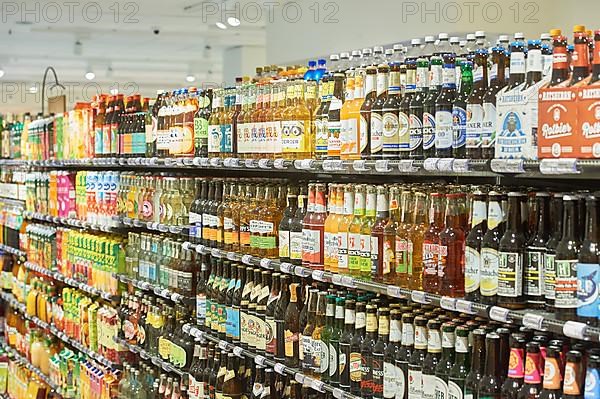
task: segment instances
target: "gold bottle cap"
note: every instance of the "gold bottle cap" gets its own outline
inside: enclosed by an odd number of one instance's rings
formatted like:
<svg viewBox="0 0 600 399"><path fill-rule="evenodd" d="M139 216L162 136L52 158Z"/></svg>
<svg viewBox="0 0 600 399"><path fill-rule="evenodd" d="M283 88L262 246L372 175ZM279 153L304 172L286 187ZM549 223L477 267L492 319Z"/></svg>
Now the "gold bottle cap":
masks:
<svg viewBox="0 0 600 399"><path fill-rule="evenodd" d="M555 36L560 36L562 33L561 29L551 29L549 33L550 33L550 35L554 37Z"/></svg>
<svg viewBox="0 0 600 399"><path fill-rule="evenodd" d="M587 31L584 25L574 25L573 30L574 33L579 33Z"/></svg>

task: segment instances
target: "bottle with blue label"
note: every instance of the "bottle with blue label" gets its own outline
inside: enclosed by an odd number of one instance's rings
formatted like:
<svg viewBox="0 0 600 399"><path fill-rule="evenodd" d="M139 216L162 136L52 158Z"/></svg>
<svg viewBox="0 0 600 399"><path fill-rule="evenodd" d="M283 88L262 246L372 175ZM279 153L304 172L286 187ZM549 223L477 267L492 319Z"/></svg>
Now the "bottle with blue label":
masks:
<svg viewBox="0 0 600 399"><path fill-rule="evenodd" d="M454 158L465 158L466 152L467 102L472 91L473 87L473 63L470 61L462 61L460 66L461 70L461 79L460 90L453 105L452 118L453 118L452 129L453 133L452 154Z"/></svg>
<svg viewBox="0 0 600 399"><path fill-rule="evenodd" d="M304 81L314 80L312 81L316 80L316 75L317 71L316 68L317 62L313 60L312 60L308 62L308 69L305 73L303 77Z"/></svg>
<svg viewBox="0 0 600 399"><path fill-rule="evenodd" d="M453 123L453 119L452 114L453 110L453 106L456 96L455 65L455 55L448 42L448 35L442 32L439 36L440 41L438 53L443 58L442 81L442 88L435 102L435 122L436 126L435 133L435 156L441 158L447 158L452 157L453 131L452 129Z"/></svg>
<svg viewBox="0 0 600 399"><path fill-rule="evenodd" d="M585 382L584 399L596 399L600 398L600 355L596 354L590 354L588 358L587 370L585 378Z"/></svg>
<svg viewBox="0 0 600 399"><path fill-rule="evenodd" d="M586 200L586 210L585 233L578 259L577 268L577 296L578 300L577 317L580 321L590 325L597 325L600 303L599 298L600 266L600 255L598 251L600 243L600 231L598 227L598 199L594 196L589 196Z"/></svg>

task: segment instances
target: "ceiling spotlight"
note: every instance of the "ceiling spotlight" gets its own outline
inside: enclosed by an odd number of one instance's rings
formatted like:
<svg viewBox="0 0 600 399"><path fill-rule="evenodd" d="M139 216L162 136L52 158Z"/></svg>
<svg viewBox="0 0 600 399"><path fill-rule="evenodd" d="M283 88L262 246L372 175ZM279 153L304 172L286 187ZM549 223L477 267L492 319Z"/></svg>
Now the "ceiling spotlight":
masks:
<svg viewBox="0 0 600 399"><path fill-rule="evenodd" d="M5 72L1 67L0 69L0 78L2 78L4 76Z"/></svg>
<svg viewBox="0 0 600 399"><path fill-rule="evenodd" d="M197 78L193 75L190 74L186 76L186 81L190 83L194 82L196 79Z"/></svg>
<svg viewBox="0 0 600 399"><path fill-rule="evenodd" d="M216 22L216 26L220 29L224 30L227 29L227 25L223 24L225 23L218 21L220 22Z"/></svg>
<svg viewBox="0 0 600 399"><path fill-rule="evenodd" d="M231 26L236 27L240 25L241 23L240 19L239 19L235 17L229 17L227 20L228 24Z"/></svg>
<svg viewBox="0 0 600 399"><path fill-rule="evenodd" d="M92 80L95 79L96 76L94 72L90 71L89 71L85 74L85 78L88 80Z"/></svg>

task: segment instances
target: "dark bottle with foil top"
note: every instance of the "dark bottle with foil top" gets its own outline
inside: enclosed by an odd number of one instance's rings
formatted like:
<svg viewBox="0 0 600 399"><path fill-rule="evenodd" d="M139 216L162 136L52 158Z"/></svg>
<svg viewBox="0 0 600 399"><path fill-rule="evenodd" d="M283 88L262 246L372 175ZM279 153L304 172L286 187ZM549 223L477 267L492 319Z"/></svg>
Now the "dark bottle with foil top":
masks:
<svg viewBox="0 0 600 399"><path fill-rule="evenodd" d="M372 394L373 398L383 399L385 379L384 369L385 361L385 351L389 341L389 309L383 307L378 310L378 339L373 347L372 374L373 375Z"/></svg>
<svg viewBox="0 0 600 399"><path fill-rule="evenodd" d="M276 353L277 337L275 317L275 311L277 307L277 302L280 297L280 273L273 273L271 276L271 290L266 303L265 316L265 328L264 332L265 336L265 345L267 357L274 358Z"/></svg>
<svg viewBox="0 0 600 399"><path fill-rule="evenodd" d="M488 88L488 49L477 49L475 52L473 67L473 89L467 100L466 113L467 117L466 124L466 157L470 159L479 159L483 156L481 147L482 143L483 123L484 117L483 100Z"/></svg>
<svg viewBox="0 0 600 399"><path fill-rule="evenodd" d="M275 325L275 331L274 335L275 341L275 348L274 357L276 361L284 363L285 359L285 316L286 310L290 301L290 288L289 277L284 274L279 275L280 283L280 294L275 304L275 308L273 316Z"/></svg>
<svg viewBox="0 0 600 399"><path fill-rule="evenodd" d="M409 155L410 159L424 159L423 150L424 137L423 134L423 112L424 102L428 95L429 91L429 60L424 57L417 58L416 81L416 88L415 93L410 102L409 109L410 113L409 118L409 132L410 136L409 147Z"/></svg>
<svg viewBox="0 0 600 399"><path fill-rule="evenodd" d="M349 364L351 393L355 395L361 395L361 387L362 369L361 371L362 357L361 348L365 337L366 323L366 305L364 297L359 297L356 303L355 310L355 328L350 347L350 353Z"/></svg>
<svg viewBox="0 0 600 399"><path fill-rule="evenodd" d="M427 354L428 343L427 328L427 318L418 315L414 320L414 349L408 364L408 392L407 399L419 399L423 397L423 383L422 379L423 373L423 363Z"/></svg>
<svg viewBox="0 0 600 399"><path fill-rule="evenodd" d="M401 323L401 345L396 355L395 363L397 375L396 397L404 399L408 398L408 368L414 345L414 340L415 336L413 323L414 319L414 315L410 312L402 314Z"/></svg>
<svg viewBox="0 0 600 399"><path fill-rule="evenodd" d="M377 339L378 322L377 321L377 307L369 302L366 307L366 333L360 349L361 353L361 361L360 365L361 375L361 396L367 398L373 397L374 379L373 373L374 355L374 349Z"/></svg>
<svg viewBox="0 0 600 399"><path fill-rule="evenodd" d="M542 390L539 395L539 399L559 399L562 394L562 371L561 366L562 362L561 357L561 348L550 345L547 349L546 354L546 358L544 362L544 374Z"/></svg>
<svg viewBox="0 0 600 399"><path fill-rule="evenodd" d="M403 380L401 378L402 371L396 364L396 359L399 353L402 334L401 317L401 310L399 304L390 304L389 338L384 350L383 379L383 399L390 399L400 395L400 387L403 393L404 388Z"/></svg>
<svg viewBox="0 0 600 399"><path fill-rule="evenodd" d="M544 259L546 251L546 244L550 236L549 200L550 196L545 192L538 192L536 195L536 223L534 232L527 246L525 256L524 289L528 305L532 307L539 308L543 307L544 303Z"/></svg>
<svg viewBox="0 0 600 399"><path fill-rule="evenodd" d="M456 341L455 331L456 325L452 322L444 322L441 329L442 335L442 354L440 360L436 366L435 371L435 397L439 399L448 399L449 381L449 377L455 362L455 339Z"/></svg>
<svg viewBox="0 0 600 399"><path fill-rule="evenodd" d="M563 385L563 392L562 399L582 399L584 396L584 366L582 362L583 357L581 351L573 350L566 353L566 360Z"/></svg>
<svg viewBox="0 0 600 399"><path fill-rule="evenodd" d="M429 84L429 88L427 96L423 102L423 118L422 122L423 142L423 157L426 158L434 157L436 150L435 146L436 134L435 104L442 87L442 79L443 59L438 56L432 56L430 60L430 73L431 79Z"/></svg>
<svg viewBox="0 0 600 399"><path fill-rule="evenodd" d="M471 362L471 366L469 371L465 378L464 387L464 399L471 399L476 397L479 389L479 383L485 371L485 359L486 355L485 340L486 332L482 329L475 329L472 333L472 347L471 351L472 355Z"/></svg>

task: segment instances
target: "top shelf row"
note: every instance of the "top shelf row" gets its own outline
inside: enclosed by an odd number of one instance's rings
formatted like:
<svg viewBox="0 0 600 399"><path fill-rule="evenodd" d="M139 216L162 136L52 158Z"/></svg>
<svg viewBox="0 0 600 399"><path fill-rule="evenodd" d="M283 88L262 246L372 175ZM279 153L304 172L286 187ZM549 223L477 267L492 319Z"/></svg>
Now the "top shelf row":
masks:
<svg viewBox="0 0 600 399"><path fill-rule="evenodd" d="M141 157L131 158L113 158L104 158L63 160L24 160L0 159L0 166L52 168L119 168L123 169L142 168L153 168L187 170L199 169L208 170L238 170L270 172L320 174L385 175L414 176L431 176L500 177L507 176L523 178L571 178L594 179L600 177L600 160L583 160L571 158L553 159L546 159L539 161L527 161L520 159L504 159L478 160L447 158L428 158L424 160L319 160L311 159L289 160L281 158L276 159L204 158L200 157L176 158L145 158Z"/></svg>

